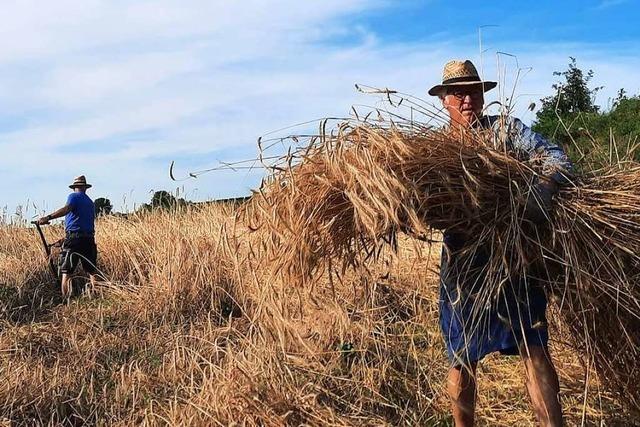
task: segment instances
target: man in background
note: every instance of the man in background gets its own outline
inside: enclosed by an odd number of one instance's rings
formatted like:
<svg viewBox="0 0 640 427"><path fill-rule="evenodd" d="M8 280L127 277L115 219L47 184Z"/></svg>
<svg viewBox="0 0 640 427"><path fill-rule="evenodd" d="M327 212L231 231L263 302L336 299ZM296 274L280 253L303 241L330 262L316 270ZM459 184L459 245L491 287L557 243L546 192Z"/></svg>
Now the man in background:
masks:
<svg viewBox="0 0 640 427"><path fill-rule="evenodd" d="M85 192L92 187L86 180L85 176L81 175L69 186L73 191L67 198L65 206L39 219L38 223L42 225L48 224L51 220L65 216L65 236L61 254L61 271L62 275L61 286L61 293L66 299L72 295L71 276L79 263L90 276L91 288L95 286L97 272L97 248L94 235L95 209L93 202Z"/></svg>

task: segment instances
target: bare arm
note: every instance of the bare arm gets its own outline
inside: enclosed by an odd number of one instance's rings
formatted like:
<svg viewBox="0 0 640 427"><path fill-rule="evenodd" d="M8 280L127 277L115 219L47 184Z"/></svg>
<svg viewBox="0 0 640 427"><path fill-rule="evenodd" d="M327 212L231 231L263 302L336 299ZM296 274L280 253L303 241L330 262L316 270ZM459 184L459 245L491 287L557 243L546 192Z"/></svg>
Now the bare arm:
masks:
<svg viewBox="0 0 640 427"><path fill-rule="evenodd" d="M40 225L44 225L49 223L51 220L65 216L65 215L71 211L71 206L69 205L65 205L65 206L55 211L51 214L45 216L39 219L38 222Z"/></svg>
<svg viewBox="0 0 640 427"><path fill-rule="evenodd" d="M552 193L552 194L556 194L558 192L560 185L556 180L554 175L549 176L545 177L540 177L540 182L539 180L538 186L539 186Z"/></svg>

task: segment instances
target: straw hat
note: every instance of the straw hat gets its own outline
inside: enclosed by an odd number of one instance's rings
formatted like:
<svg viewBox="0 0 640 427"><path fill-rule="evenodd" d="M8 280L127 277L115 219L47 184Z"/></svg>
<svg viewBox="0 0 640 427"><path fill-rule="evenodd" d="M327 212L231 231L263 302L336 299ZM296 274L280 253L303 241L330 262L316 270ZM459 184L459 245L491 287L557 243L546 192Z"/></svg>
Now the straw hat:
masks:
<svg viewBox="0 0 640 427"><path fill-rule="evenodd" d="M477 70L471 61L467 60L463 61L457 60L453 60L446 63L444 67L443 74L442 84L436 85L429 90L428 93L433 96L438 96L444 92L449 87L456 87L468 85L475 85L482 86L485 92L497 87L497 83L492 81L482 81L479 76Z"/></svg>
<svg viewBox="0 0 640 427"><path fill-rule="evenodd" d="M87 184L86 179L84 175L82 175L75 178L73 183L68 187L72 189L75 188L91 188L92 186L91 184Z"/></svg>

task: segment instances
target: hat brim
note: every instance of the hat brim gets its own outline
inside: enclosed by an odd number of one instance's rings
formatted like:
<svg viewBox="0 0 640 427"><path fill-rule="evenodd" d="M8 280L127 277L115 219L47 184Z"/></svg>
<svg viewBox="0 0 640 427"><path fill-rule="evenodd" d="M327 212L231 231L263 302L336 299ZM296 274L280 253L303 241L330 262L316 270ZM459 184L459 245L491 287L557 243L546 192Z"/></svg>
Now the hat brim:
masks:
<svg viewBox="0 0 640 427"><path fill-rule="evenodd" d="M93 186L90 184L72 184L68 186L72 189L77 188L90 188Z"/></svg>
<svg viewBox="0 0 640 427"><path fill-rule="evenodd" d="M444 84L437 85L431 88L428 92L429 95L434 96L438 96L442 94L446 89L450 87L471 86L479 86L483 88L485 92L489 91L497 86L497 82L489 81L480 81L470 82L459 82Z"/></svg>

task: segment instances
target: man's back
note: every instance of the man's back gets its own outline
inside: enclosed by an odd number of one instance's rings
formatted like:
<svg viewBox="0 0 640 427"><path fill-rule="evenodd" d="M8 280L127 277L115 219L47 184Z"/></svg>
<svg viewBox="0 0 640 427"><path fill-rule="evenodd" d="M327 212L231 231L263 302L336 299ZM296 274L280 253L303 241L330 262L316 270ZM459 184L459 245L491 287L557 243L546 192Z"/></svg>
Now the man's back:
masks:
<svg viewBox="0 0 640 427"><path fill-rule="evenodd" d="M76 191L70 194L67 199L67 205L69 205L71 209L69 213L65 216L65 232L73 232L94 233L94 224L95 210L93 201L83 192Z"/></svg>

